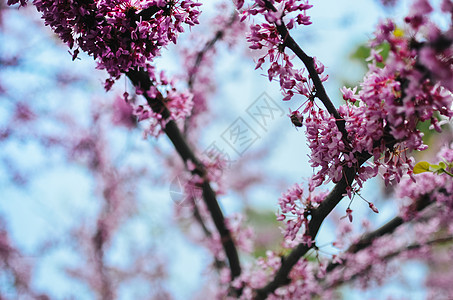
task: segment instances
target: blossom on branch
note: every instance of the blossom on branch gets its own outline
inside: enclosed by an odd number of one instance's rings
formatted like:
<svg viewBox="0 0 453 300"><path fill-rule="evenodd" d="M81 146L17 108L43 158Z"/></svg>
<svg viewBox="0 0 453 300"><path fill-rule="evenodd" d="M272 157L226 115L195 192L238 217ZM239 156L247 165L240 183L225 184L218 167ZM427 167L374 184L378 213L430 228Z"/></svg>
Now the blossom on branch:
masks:
<svg viewBox="0 0 453 300"><path fill-rule="evenodd" d="M42 15L46 25L50 26L67 45L71 49L75 48L74 53L75 58L80 49L93 57L98 63L98 68L106 70L109 74L110 78L106 85L107 90L111 87L112 81L119 78L121 74L133 69L141 68L150 71L150 64L156 56L160 55L161 48L171 43L176 43L177 34L184 31L183 24L192 26L198 23L198 16L200 12L197 7L202 4L191 1L173 1L169 2L160 0L132 1L111 0L69 1L57 1L35 0L33 3Z"/></svg>

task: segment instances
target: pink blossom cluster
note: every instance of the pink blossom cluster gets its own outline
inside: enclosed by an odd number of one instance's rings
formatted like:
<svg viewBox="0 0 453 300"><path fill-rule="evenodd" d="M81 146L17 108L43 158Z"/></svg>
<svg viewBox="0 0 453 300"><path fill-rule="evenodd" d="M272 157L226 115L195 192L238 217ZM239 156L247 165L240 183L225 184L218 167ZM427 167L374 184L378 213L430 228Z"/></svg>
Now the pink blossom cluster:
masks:
<svg viewBox="0 0 453 300"><path fill-rule="evenodd" d="M260 14L264 16L266 22L259 24L254 24L250 26L250 33L247 38L251 49L256 50L264 49L267 52L257 60L256 69L260 68L267 60L270 64L268 71L268 77L271 82L277 76L284 96L284 100L290 100L296 94L304 95L307 97L312 97L313 87L310 81L310 77L303 76L304 69L295 69L291 61L292 57L285 52L285 40L279 32L278 26L284 26L288 29L294 28L295 24L307 26L311 24L310 17L305 13L313 6L308 4L308 1L283 0L277 1L261 1L255 1L255 4L244 10L242 20L244 20L249 16L254 16ZM315 66L318 74L322 74L324 70L322 63L315 59ZM322 76L322 81L327 80L328 76ZM298 14L294 16L291 15Z"/></svg>
<svg viewBox="0 0 453 300"><path fill-rule="evenodd" d="M97 59L99 69L104 69L110 74L110 79L106 81L106 89L110 88L114 81L122 74L134 68L141 68L148 69L150 61L159 55L160 49L171 42L176 43L177 34L184 31L183 24L191 26L198 24L198 16L200 12L197 7L202 4L187 0L168 1L162 0L110 0L70 1L66 0L58 1L35 0L33 3L42 15L46 25L50 26L53 30L73 51L73 60L77 57L80 49ZM18 1L10 1L9 4L13 4Z"/></svg>
<svg viewBox="0 0 453 300"><path fill-rule="evenodd" d="M320 283L320 278L324 278L326 264L323 262L319 264L312 263L307 259L301 259L296 264L291 271L288 277L289 281L288 285L283 286L277 289L266 298L275 300L280 299L313 299L314 294L322 299L332 299L333 290L323 289ZM243 289L240 299L254 299L256 295L254 292L263 287L263 283L268 282L275 274L280 267L282 262L282 256L277 253L270 251L266 251L266 257L259 257L255 265L244 270L240 277L234 280L233 287L239 289Z"/></svg>
<svg viewBox="0 0 453 300"><path fill-rule="evenodd" d="M357 163L357 161L353 154L349 154L347 150L341 133L336 125L334 118L324 110L317 108L313 101L309 101L306 105L302 113L307 115L304 122L308 143L311 150L310 161L312 167L316 168L320 167L319 171L311 178L317 187L318 186L330 178L334 182L338 182L343 177L342 169L344 164L347 164L349 168Z"/></svg>
<svg viewBox="0 0 453 300"><path fill-rule="evenodd" d="M448 29L443 32L436 23L430 20L430 16L434 13L434 9L431 5L428 0L416 0L409 15L405 18L405 22L409 25L411 34L417 34L423 33L424 40L416 41L412 40L411 50L414 49L418 52L419 60L415 65L419 72L418 76L426 76L434 81L438 81L441 85L451 91L453 90L453 83L451 79L453 76L453 29L450 22ZM453 15L453 2L450 0L443 0L440 7L443 14L450 14L450 21L452 21Z"/></svg>
<svg viewBox="0 0 453 300"><path fill-rule="evenodd" d="M317 264L311 262L307 259L301 259L296 264L291 271L289 275L291 282L287 285L276 290L268 299L285 299L298 300L296 299L308 300L313 299L314 295L318 296L322 299L332 299L333 290L323 290L319 282L325 275L325 270L326 264L321 261Z"/></svg>
<svg viewBox="0 0 453 300"><path fill-rule="evenodd" d="M285 15L296 10L295 0L290 2L292 6L288 7L286 2L257 1L255 5L244 11L244 16L263 14L267 23L251 25L251 33L248 39L252 49L266 49L266 54L257 60L257 68L261 67L267 57L270 63L268 74L270 80L278 77L284 96L283 100L289 100L296 94L304 95L308 100L301 106L303 118L298 113L296 121L304 119L311 153L310 160L313 167L318 168L312 180L319 185L328 181L338 182L343 177L343 167L358 167L355 186L348 190L349 196L361 187L364 181L380 172L387 184L400 181L401 176L405 173L411 174L414 161L405 153L426 148L422 140L422 133L415 128L419 122L430 121L435 129L440 131L440 124L435 116L437 112L448 118L453 117L451 86L453 75L451 61L451 28L444 33L424 16L432 11L428 1L415 1L410 14L406 20L410 27L406 35L401 35L400 30L390 21L381 23L372 42L372 63L358 94L356 88L352 89L342 88L343 98L348 104L340 107L338 112L345 122L347 137L343 136L336 124L337 120L322 109L312 103L317 93L310 78L303 75L304 70L294 70L290 55L285 53L284 41L278 29ZM379 68L375 63L384 61L377 48L384 43L390 44L390 53L384 68ZM358 158L368 154L374 158L374 162L367 166L359 167ZM315 67L323 82L328 79L324 74L324 66L314 58ZM311 7L306 1L296 7L304 12ZM441 8L446 12L450 6L444 1ZM293 122L296 116L293 111L291 117ZM271 3L279 9L272 9ZM291 28L291 21L286 27Z"/></svg>
<svg viewBox="0 0 453 300"><path fill-rule="evenodd" d="M243 289L242 294L240 299L253 299L254 295L252 290L262 287L263 283L268 282L276 272L281 265L281 257L276 253L272 251L266 251L266 257L262 257L258 258L254 266L248 266L248 269L244 270L240 276L233 281L232 286L237 289Z"/></svg>
<svg viewBox="0 0 453 300"><path fill-rule="evenodd" d="M206 174L205 179L196 174L190 179L193 184L202 186L204 180L208 180L211 184L216 194L221 195L226 193L226 187L223 179L223 172L226 168L227 162L223 156L214 152L208 151L207 155L202 157L201 161L206 170ZM196 165L190 160L188 163L188 170L192 172L196 169Z"/></svg>
<svg viewBox="0 0 453 300"><path fill-rule="evenodd" d="M327 193L312 194L310 191L308 195L304 195L304 190L300 185L296 183L284 193L282 195L278 200L279 210L277 217L277 221L285 221L284 237L285 237L284 243L292 244L292 241L302 242L306 244L311 245L313 241L307 230L310 216L312 210L317 208L324 199Z"/></svg>
<svg viewBox="0 0 453 300"><path fill-rule="evenodd" d="M268 24L276 23L280 25L282 20L284 20L286 26L291 30L297 22L298 25L311 25L310 17L306 15L306 11L313 6L308 4L308 0L253 0L251 5L247 8L243 9L243 19L250 15L263 15ZM242 9L245 1L237 1L236 5L238 9ZM290 14L296 16L289 17ZM287 17L285 21L285 17Z"/></svg>
<svg viewBox="0 0 453 300"><path fill-rule="evenodd" d="M451 247L442 247L442 249L437 249L434 255L431 255L425 258L430 267L431 272L427 276L426 282L427 292L427 299L453 299L453 287L451 283L450 279L453 275L453 268L447 268L451 263L451 258L453 255L453 251Z"/></svg>
<svg viewBox="0 0 453 300"><path fill-rule="evenodd" d="M374 156L374 173L380 165L383 170L383 176L387 184L393 181L398 182L405 171L411 174L413 162L405 153L417 150L424 150L427 146L423 144L422 135L416 126L420 122L429 121L437 131L441 131L440 125L436 113L451 119L453 115L452 106L453 100L451 80L453 76L453 70L451 62L445 61L446 57L452 58L452 46L438 48L438 43L442 42L451 45L453 40L450 27L449 32L443 33L435 25L427 20L426 16L432 9L427 1L415 1L411 14L405 20L409 23L408 36L402 35L402 31L392 21L387 21L380 24L376 33L376 37L370 45L376 50L372 52L373 63L362 84L360 92L356 95L354 90L343 88L344 99L352 105L340 107L339 112L345 120L351 149L353 154L366 152ZM390 44L390 52L384 68L376 67L376 62L383 61L376 48L384 43ZM427 61L424 53L433 51L437 53ZM431 68L437 63L439 68ZM418 42L416 38L427 41Z"/></svg>
<svg viewBox="0 0 453 300"><path fill-rule="evenodd" d="M451 85L453 74L451 60L452 43L451 28L444 34L434 24L425 19L431 9L427 1L416 1L409 16L405 19L409 24L407 36L402 35L402 31L391 21L382 22L378 28L375 39L371 42L372 50L370 69L361 85L361 90L357 93L357 89L342 88L343 99L347 101L347 105L342 105L338 110L340 115L345 121L345 125L348 135L346 140L335 126L335 120L321 109L317 111L305 108L304 113L309 113L309 117L304 118L310 147L312 151L311 162L313 167L322 167L313 178L321 185L327 177L336 183L341 177L344 166L357 166L357 159L365 153L371 154L375 161L368 166L359 167L356 179L356 190L360 188L365 180L380 173L386 183L399 182L404 173L412 175L413 159L406 154L416 150L424 150L427 146L423 144L422 134L416 127L419 122L429 121L434 129L442 131L436 113L450 119L453 115L452 107L453 99ZM377 48L384 43L390 44L390 51L385 67L380 68L375 63L384 61ZM433 52L437 53L427 62L424 52ZM440 47L439 42L449 45ZM418 43L417 38L424 41ZM438 68L430 68L437 64Z"/></svg>
<svg viewBox="0 0 453 300"><path fill-rule="evenodd" d="M29 0L8 0L7 3L7 5L13 5L19 3L21 7L22 6L26 6L28 1Z"/></svg>
<svg viewBox="0 0 453 300"><path fill-rule="evenodd" d="M246 253L251 253L254 249L253 241L254 237L254 232L252 228L246 225L245 221L245 216L238 213L236 213L226 218L226 226L230 231L232 235L235 242L239 249Z"/></svg>
<svg viewBox="0 0 453 300"><path fill-rule="evenodd" d="M113 106L113 110L112 123L118 126L123 126L129 129L135 128L137 126L137 122L136 118L133 114L133 109L132 104L124 100L129 95L123 95L123 97L117 96L114 101Z"/></svg>

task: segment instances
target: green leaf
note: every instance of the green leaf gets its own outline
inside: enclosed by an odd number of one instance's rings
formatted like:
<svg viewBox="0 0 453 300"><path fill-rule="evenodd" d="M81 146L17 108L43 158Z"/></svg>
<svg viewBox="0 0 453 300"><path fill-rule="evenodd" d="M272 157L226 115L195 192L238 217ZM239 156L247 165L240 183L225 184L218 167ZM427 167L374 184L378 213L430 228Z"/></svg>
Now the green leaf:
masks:
<svg viewBox="0 0 453 300"><path fill-rule="evenodd" d="M429 168L429 172L430 171L434 173L441 174L444 170L441 165L430 164Z"/></svg>
<svg viewBox="0 0 453 300"><path fill-rule="evenodd" d="M423 161L416 164L413 169L413 173L416 174L427 172L428 172L432 171L430 169L431 166L428 162L424 161Z"/></svg>

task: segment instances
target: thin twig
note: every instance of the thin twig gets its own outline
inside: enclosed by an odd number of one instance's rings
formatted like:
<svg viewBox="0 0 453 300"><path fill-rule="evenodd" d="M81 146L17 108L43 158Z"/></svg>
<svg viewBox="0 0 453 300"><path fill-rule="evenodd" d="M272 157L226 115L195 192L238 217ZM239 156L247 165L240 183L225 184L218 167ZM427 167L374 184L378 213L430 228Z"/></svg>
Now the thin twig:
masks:
<svg viewBox="0 0 453 300"><path fill-rule="evenodd" d="M295 41L290 34L283 20L283 16L282 16L279 23L276 22L274 23L280 36L283 40L283 46L287 47L293 51L296 55L304 64L311 78L316 89L316 93L315 96L320 99L323 104L331 115L335 118L337 126L340 131L343 135L343 138L347 138L348 134L345 128L345 120L342 118L330 99L318 74L315 67L315 63L313 57L308 56L300 47ZM277 10L272 3L267 0L263 0L268 8L276 13Z"/></svg>
<svg viewBox="0 0 453 300"><path fill-rule="evenodd" d="M195 62L191 69L189 70L189 74L188 85L191 90L193 88L193 84L196 76L196 72L198 69L204 57L210 49L212 49L217 42L223 38L226 30L227 29L237 20L238 16L236 12L234 12L231 17L228 23L226 23L224 28L217 30L213 38L206 43L202 50L198 52L196 57Z"/></svg>
<svg viewBox="0 0 453 300"><path fill-rule="evenodd" d="M218 41L219 41L224 37L226 29L227 29L236 21L238 17L237 12L233 12L233 13L229 21L224 28L218 30L215 34L213 38L206 43L202 50L198 52L193 65L191 69L188 70L189 74L188 83L189 90L193 91L194 86L193 86L196 78L197 72L202 62L208 51L212 49ZM184 126L183 131L185 135L187 135L188 125L192 117L192 113L184 120ZM193 113L193 107L192 110Z"/></svg>
<svg viewBox="0 0 453 300"><path fill-rule="evenodd" d="M398 227L405 223L402 217L397 216L379 228L371 232L364 234L358 241L353 244L349 246L345 253L356 253L368 247L372 244L374 240L385 235L393 233ZM414 207L414 211L419 212L421 211L431 204L429 195L424 195L415 203ZM330 263L325 271L329 272L333 270L337 267L344 264L345 262L340 263Z"/></svg>
<svg viewBox="0 0 453 300"><path fill-rule="evenodd" d="M447 243L451 243L453 240L453 236L444 236L446 237L437 238L427 241L423 244L419 243L415 243L400 249L398 249L380 258L381 261L388 261L403 253L421 248L425 246ZM328 285L323 287L325 289L331 289L343 284L350 282L356 279L360 276L362 276L370 272L374 265L370 263L368 266L356 273L351 275L347 279L343 278L333 282Z"/></svg>

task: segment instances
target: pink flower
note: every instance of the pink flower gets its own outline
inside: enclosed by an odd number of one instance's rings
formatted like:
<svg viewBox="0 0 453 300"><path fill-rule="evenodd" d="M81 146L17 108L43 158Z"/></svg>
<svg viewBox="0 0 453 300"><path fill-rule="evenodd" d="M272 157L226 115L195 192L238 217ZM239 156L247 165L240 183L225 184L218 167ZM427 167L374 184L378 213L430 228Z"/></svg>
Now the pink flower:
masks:
<svg viewBox="0 0 453 300"><path fill-rule="evenodd" d="M350 88L343 87L339 90L341 91L343 95L343 99L350 102L354 103L358 100L359 100L358 96L356 95L357 87L355 87L351 90Z"/></svg>
<svg viewBox="0 0 453 300"><path fill-rule="evenodd" d="M29 0L8 0L7 3L8 6L13 5L20 2L20 6L26 6L28 1Z"/></svg>
<svg viewBox="0 0 453 300"><path fill-rule="evenodd" d="M347 208L346 211L346 215L340 218L343 219L347 217L351 223L353 220L352 212L354 212L349 208Z"/></svg>
<svg viewBox="0 0 453 300"><path fill-rule="evenodd" d="M374 204L370 202L369 205L370 208L373 212L378 213L379 213L378 209L374 206Z"/></svg>
<svg viewBox="0 0 453 300"><path fill-rule="evenodd" d="M178 1L168 9L164 10L165 2L160 0L140 1L122 1L72 2L69 10L65 1L61 2L38 0L33 3L42 14L46 24L50 26L70 48L77 47L73 54L75 59L80 48L98 61L98 68L106 70L110 76L106 89L110 89L113 82L122 74L134 68L143 68L148 71L152 70L150 63L155 57L159 55L160 49L170 43L175 43L178 33L183 31L183 23L192 26L198 23L199 7L200 3L196 3L190 0L180 2Z"/></svg>
<svg viewBox="0 0 453 300"><path fill-rule="evenodd" d="M113 106L113 120L114 124L121 125L122 125L128 128L132 128L136 127L136 121L133 115L133 109L131 105L127 102L126 102L124 98L118 97L116 97ZM127 100L127 98L128 94L126 93L127 95L124 95Z"/></svg>

